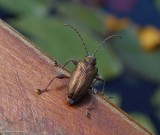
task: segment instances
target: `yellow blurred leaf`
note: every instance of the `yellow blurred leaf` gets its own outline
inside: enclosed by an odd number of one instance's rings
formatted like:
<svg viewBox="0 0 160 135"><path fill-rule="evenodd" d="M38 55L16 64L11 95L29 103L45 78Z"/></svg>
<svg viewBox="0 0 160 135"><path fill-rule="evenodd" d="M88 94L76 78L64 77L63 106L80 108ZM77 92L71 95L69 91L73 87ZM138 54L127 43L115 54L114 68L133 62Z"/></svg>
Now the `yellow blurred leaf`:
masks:
<svg viewBox="0 0 160 135"><path fill-rule="evenodd" d="M139 31L139 38L142 48L148 51L151 51L157 48L160 44L160 31L154 27L152 26L148 26L144 28Z"/></svg>

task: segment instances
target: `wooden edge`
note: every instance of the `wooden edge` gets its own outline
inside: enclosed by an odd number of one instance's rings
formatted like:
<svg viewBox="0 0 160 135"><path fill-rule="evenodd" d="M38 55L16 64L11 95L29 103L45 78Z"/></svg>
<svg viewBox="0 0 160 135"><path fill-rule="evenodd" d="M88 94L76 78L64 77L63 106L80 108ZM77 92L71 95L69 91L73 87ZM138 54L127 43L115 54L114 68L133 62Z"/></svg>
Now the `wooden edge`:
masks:
<svg viewBox="0 0 160 135"><path fill-rule="evenodd" d="M118 115L126 121L127 123L135 128L140 131L146 132L146 134L152 135L152 133L145 128L140 124L137 122L129 115L121 109L116 106L108 99L107 99L99 93L98 93L96 97L97 99L109 108L111 109L109 110L111 110L116 114Z"/></svg>
<svg viewBox="0 0 160 135"><path fill-rule="evenodd" d="M4 21L0 19L0 25L1 27L9 32L21 41L26 45L34 50L39 56L50 64L55 66L55 62L58 62L56 61L54 60L56 59L51 58L49 55L39 48L38 49L37 45L32 42L25 37L20 33L13 28L5 22ZM58 70L63 73L68 75L70 74L69 71L59 68Z"/></svg>
<svg viewBox="0 0 160 135"><path fill-rule="evenodd" d="M103 97L99 94L98 95L97 93L96 98L100 101L111 110L112 110L112 112L118 115L122 118L129 124L135 128L140 131L142 131L149 135L152 135L152 133L150 132L138 123L133 120L129 115L117 107L113 104L107 99ZM34 46L36 46L35 44L31 42L18 32L14 29L11 27L6 23L0 19L0 26L4 29L8 31L13 35L20 40L26 45L34 50L39 56L50 64L55 65L55 60L51 58L45 53L38 48ZM63 69L59 68L58 69L59 71L65 74L69 75L71 74L67 71Z"/></svg>

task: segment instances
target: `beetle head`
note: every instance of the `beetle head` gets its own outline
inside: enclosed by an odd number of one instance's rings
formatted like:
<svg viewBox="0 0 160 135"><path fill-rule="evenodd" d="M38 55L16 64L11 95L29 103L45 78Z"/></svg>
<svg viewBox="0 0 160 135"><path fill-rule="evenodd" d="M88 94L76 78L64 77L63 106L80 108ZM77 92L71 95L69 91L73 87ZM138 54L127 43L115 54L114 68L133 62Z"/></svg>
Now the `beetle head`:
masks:
<svg viewBox="0 0 160 135"><path fill-rule="evenodd" d="M96 58L92 56L86 56L84 59L84 61L90 64L91 65L95 66L96 64Z"/></svg>

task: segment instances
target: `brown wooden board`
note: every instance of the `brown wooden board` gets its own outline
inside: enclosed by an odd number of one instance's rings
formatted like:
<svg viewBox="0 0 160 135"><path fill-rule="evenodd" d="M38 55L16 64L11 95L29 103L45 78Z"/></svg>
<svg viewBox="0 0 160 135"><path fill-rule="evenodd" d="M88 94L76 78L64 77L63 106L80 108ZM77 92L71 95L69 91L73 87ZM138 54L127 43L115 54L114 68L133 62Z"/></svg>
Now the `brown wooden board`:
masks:
<svg viewBox="0 0 160 135"><path fill-rule="evenodd" d="M90 111L91 115L90 119L85 116L86 108L90 102L92 96L88 94L83 98L79 102L72 106L68 106L66 102L66 90L68 79L56 79L49 88L49 91L39 95L36 93L36 89L45 87L52 77L62 73L69 75L71 74L57 66L55 66L54 59L49 58L48 56L38 49L30 42L20 34L1 20L0 21L0 134L11 134L15 135L19 134L34 135L147 135L151 134L151 133L134 121L124 112L118 108L113 105L110 101L104 98L97 94L96 99L93 105L93 109Z"/></svg>

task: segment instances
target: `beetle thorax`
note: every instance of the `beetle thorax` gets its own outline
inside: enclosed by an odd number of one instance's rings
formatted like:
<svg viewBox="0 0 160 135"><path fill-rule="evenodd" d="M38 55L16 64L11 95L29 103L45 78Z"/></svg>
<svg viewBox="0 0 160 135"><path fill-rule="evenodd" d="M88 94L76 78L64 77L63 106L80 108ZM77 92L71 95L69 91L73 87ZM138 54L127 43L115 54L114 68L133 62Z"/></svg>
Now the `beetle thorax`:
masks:
<svg viewBox="0 0 160 135"><path fill-rule="evenodd" d="M84 58L84 62L86 62L93 66L97 65L96 64L96 58L92 56L87 56Z"/></svg>

